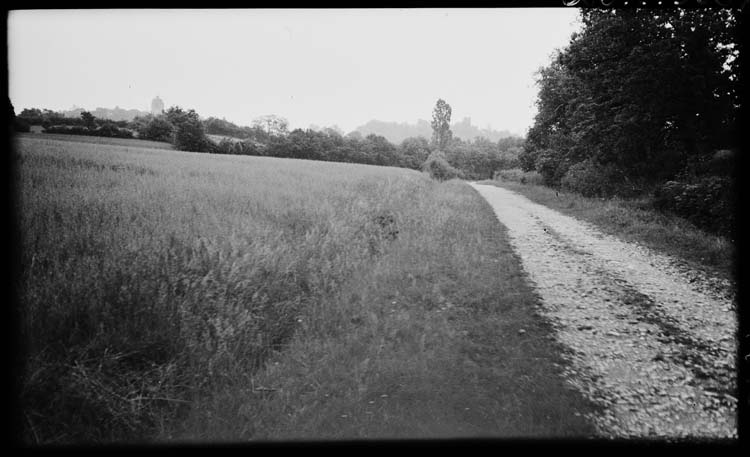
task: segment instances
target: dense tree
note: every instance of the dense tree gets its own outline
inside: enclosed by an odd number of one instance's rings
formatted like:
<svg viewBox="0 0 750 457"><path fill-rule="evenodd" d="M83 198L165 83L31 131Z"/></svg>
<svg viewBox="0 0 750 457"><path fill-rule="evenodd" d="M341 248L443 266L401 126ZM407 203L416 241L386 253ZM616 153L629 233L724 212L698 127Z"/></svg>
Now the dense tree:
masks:
<svg viewBox="0 0 750 457"><path fill-rule="evenodd" d="M10 98L8 98L9 113L8 122L9 132L30 132L30 127L28 122L21 118L16 116L15 111Z"/></svg>
<svg viewBox="0 0 750 457"><path fill-rule="evenodd" d="M139 124L137 129L139 136L139 138L147 140L168 142L172 142L175 131L175 127L170 123L164 115L154 116L150 115L145 120L145 122Z"/></svg>
<svg viewBox="0 0 750 457"><path fill-rule="evenodd" d="M85 127L92 129L96 128L96 120L95 118L90 112L86 111L82 111L80 115L80 117Z"/></svg>
<svg viewBox="0 0 750 457"><path fill-rule="evenodd" d="M207 134L211 134L228 136L236 138L247 138L249 135L248 129L240 127L235 124L224 119L221 119L210 117L204 121L204 129Z"/></svg>
<svg viewBox="0 0 750 457"><path fill-rule="evenodd" d="M422 163L424 163L430 153L429 144L427 140L423 137L410 137L402 141L398 148L402 166L414 169L419 169Z"/></svg>
<svg viewBox="0 0 750 457"><path fill-rule="evenodd" d="M169 123L174 126L174 132L173 143L176 148L181 150L199 152L205 152L210 150L212 145L205 135L204 127L198 114L192 109L185 111L181 108L177 106L172 106L164 114Z"/></svg>
<svg viewBox="0 0 750 457"><path fill-rule="evenodd" d="M432 141L433 146L440 150L444 150L451 140L452 138L452 133L450 129L450 122L452 111L451 106L441 99L439 98L433 111L431 126L433 130Z"/></svg>
<svg viewBox="0 0 750 457"><path fill-rule="evenodd" d="M549 184L558 184L573 164L589 160L592 167L610 167L624 181L652 181L667 179L694 161L702 161L716 149L732 146L732 130L737 108L737 71L738 45L735 38L736 18L730 10L678 10L586 9L581 11L583 28L539 75L538 112L520 158L523 168L539 170Z"/></svg>
<svg viewBox="0 0 750 457"><path fill-rule="evenodd" d="M254 120L253 125L264 129L268 135L283 135L287 133L288 125L288 121L282 117L274 115L264 115Z"/></svg>

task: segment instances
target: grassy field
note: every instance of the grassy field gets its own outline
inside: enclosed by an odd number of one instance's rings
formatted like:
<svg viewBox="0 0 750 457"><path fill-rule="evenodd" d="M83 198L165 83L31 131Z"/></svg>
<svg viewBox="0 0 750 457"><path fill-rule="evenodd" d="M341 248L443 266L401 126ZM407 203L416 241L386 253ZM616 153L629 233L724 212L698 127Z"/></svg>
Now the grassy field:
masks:
<svg viewBox="0 0 750 457"><path fill-rule="evenodd" d="M38 140L46 140L53 144L59 141L64 141L80 143L90 143L94 144L122 146L136 148L165 149L173 149L172 143L126 138L115 138L80 135L59 134L47 133L18 133L19 138L26 138Z"/></svg>
<svg viewBox="0 0 750 457"><path fill-rule="evenodd" d="M438 183L415 171L393 168L258 157L221 156L103 144L56 141L26 135L16 141L21 250L19 292L22 318L20 328L26 365L20 383L25 442L34 443L108 442L139 440L212 440L491 436L587 436L593 431L583 416L593 408L559 378L561 353L549 338L550 328L534 313L538 299L527 284L504 231L485 201L462 181Z"/></svg>
<svg viewBox="0 0 750 457"><path fill-rule="evenodd" d="M648 198L632 199L613 198L609 199L589 198L537 184L523 184L502 178L497 181L482 181L481 183L501 186L519 193L536 202L566 214L593 224L605 232L630 242L636 242L660 252L683 259L696 269L700 269L718 277L729 280L734 277L735 246L732 240L705 232L683 218L662 213L653 208Z"/></svg>

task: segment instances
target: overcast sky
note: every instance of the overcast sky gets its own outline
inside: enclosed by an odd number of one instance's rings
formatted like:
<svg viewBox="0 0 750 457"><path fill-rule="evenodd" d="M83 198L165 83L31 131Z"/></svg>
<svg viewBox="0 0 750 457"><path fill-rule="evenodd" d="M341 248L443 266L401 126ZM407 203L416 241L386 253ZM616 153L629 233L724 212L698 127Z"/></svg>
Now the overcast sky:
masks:
<svg viewBox="0 0 750 457"><path fill-rule="evenodd" d="M158 94L168 107L174 105L194 109L203 117L221 117L241 125L250 125L254 117L275 113L288 119L292 128L337 125L347 133L371 119L414 123L419 118L428 120L438 97L452 105L454 122L470 116L474 125L524 134L534 118L536 91L534 72L548 62L554 49L566 46L573 31L579 28L576 8L507 9L209 10L82 10L12 11L8 17L9 94L18 114L23 108L71 109L74 105L92 110L99 107L149 110L152 98Z"/></svg>

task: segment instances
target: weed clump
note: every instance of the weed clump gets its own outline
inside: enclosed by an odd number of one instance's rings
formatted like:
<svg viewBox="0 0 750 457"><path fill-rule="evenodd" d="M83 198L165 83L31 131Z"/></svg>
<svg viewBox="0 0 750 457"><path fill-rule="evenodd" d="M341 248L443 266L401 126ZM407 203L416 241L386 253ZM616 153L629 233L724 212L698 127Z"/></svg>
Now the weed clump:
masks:
<svg viewBox="0 0 750 457"><path fill-rule="evenodd" d="M383 243L397 240L399 233L399 229L396 216L392 211L386 210L382 210L372 214L362 223L357 232L361 239L365 240L369 254L373 256L383 253Z"/></svg>

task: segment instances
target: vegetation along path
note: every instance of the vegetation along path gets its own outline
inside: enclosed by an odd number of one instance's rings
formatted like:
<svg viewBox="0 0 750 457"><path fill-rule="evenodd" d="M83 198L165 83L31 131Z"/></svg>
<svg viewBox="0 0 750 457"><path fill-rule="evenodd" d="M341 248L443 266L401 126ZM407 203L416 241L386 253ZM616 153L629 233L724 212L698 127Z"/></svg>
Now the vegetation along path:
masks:
<svg viewBox="0 0 750 457"><path fill-rule="evenodd" d="M589 413L600 435L608 437L659 437L724 438L737 436L735 367L736 345L736 304L732 290L718 290L694 272L688 275L679 261L604 234L587 224L535 203L507 189L472 183L473 187L489 202L500 221L507 226L512 245L522 260L523 266L541 297L541 313L552 322L557 340L569 349L570 364L565 377L590 399L602 406L602 413Z"/></svg>

